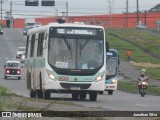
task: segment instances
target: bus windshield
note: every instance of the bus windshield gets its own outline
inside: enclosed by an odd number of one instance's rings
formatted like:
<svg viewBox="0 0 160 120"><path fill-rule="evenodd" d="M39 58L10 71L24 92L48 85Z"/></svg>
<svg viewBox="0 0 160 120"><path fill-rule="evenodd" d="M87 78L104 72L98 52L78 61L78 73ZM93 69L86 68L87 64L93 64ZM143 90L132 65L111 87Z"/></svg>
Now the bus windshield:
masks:
<svg viewBox="0 0 160 120"><path fill-rule="evenodd" d="M106 76L116 76L117 72L117 58L111 58L111 57L107 59L106 66Z"/></svg>
<svg viewBox="0 0 160 120"><path fill-rule="evenodd" d="M70 69L94 69L98 68L103 65L103 40L91 38L88 37L88 38L83 39L83 37L80 38L68 37L63 36L62 38L50 38L49 43L48 58L49 64L57 68Z"/></svg>

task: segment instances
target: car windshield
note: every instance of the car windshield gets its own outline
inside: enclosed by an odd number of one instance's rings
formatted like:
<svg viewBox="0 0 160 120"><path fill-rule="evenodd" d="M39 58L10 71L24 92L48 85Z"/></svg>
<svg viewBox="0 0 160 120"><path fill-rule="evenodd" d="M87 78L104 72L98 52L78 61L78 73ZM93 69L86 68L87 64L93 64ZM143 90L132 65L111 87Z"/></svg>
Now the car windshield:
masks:
<svg viewBox="0 0 160 120"><path fill-rule="evenodd" d="M32 28L30 27L26 28L23 29L26 31L27 31Z"/></svg>
<svg viewBox="0 0 160 120"><path fill-rule="evenodd" d="M20 68L21 64L20 66L20 63L8 63L7 62L6 67L16 67Z"/></svg>
<svg viewBox="0 0 160 120"><path fill-rule="evenodd" d="M27 49L25 48L18 48L18 51L25 51Z"/></svg>

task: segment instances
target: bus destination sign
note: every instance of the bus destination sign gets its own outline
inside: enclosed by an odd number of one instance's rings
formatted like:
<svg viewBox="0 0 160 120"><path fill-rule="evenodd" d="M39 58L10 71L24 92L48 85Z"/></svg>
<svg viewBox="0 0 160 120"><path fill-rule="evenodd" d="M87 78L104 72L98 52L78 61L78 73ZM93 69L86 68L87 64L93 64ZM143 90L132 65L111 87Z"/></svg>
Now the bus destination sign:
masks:
<svg viewBox="0 0 160 120"><path fill-rule="evenodd" d="M96 34L96 30L90 29L70 29L66 28L68 29L62 28L57 28L57 34L62 34L75 35L84 35L95 36Z"/></svg>

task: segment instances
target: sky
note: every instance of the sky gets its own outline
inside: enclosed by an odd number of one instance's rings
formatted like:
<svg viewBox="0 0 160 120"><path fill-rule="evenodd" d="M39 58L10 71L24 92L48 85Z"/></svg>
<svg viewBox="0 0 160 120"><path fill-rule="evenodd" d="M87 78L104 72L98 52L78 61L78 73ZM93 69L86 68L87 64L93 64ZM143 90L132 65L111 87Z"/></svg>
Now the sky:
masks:
<svg viewBox="0 0 160 120"><path fill-rule="evenodd" d="M66 1L68 1L68 15L71 16L81 16L86 15L110 14L110 11L109 6L111 6L111 13L114 14L118 14L126 11L126 0L61 0L55 0L55 6L53 6L45 7L40 5L41 1L42 0L39 0L39 6L24 6L25 0L12 0L12 12L14 18L18 18L35 17L58 16L56 15L60 16L64 15L64 12L66 12ZM139 0L139 11L148 10L158 4L160 4L160 0ZM3 0L2 8L3 18L6 16L6 12L9 12L10 10L10 2L11 0ZM136 7L137 3L136 5L137 0L128 0L129 6L129 12L135 12L137 8ZM109 2L109 1L110 1L110 5Z"/></svg>

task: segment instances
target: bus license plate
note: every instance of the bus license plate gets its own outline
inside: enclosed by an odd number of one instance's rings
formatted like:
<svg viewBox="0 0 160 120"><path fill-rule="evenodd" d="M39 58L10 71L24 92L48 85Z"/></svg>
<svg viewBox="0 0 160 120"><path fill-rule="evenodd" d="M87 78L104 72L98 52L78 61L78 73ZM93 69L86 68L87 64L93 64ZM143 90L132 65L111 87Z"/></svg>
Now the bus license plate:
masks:
<svg viewBox="0 0 160 120"><path fill-rule="evenodd" d="M71 86L71 88L69 89L74 90L80 90L80 86Z"/></svg>

